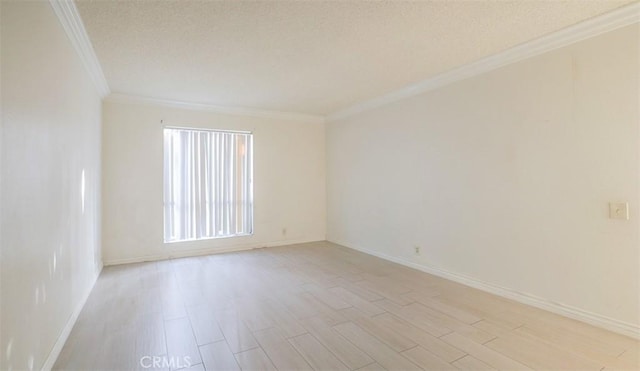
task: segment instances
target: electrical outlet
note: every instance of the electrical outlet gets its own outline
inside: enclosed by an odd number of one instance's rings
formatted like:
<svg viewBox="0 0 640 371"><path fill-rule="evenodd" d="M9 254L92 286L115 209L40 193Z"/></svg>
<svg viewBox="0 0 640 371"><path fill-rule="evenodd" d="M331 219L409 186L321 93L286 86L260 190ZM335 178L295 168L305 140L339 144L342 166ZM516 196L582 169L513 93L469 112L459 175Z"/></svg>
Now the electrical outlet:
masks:
<svg viewBox="0 0 640 371"><path fill-rule="evenodd" d="M617 219L628 220L629 218L629 207L628 203L616 203L610 202L609 205L609 218L613 219Z"/></svg>
<svg viewBox="0 0 640 371"><path fill-rule="evenodd" d="M421 251L421 247L419 246L414 246L415 255L420 255Z"/></svg>

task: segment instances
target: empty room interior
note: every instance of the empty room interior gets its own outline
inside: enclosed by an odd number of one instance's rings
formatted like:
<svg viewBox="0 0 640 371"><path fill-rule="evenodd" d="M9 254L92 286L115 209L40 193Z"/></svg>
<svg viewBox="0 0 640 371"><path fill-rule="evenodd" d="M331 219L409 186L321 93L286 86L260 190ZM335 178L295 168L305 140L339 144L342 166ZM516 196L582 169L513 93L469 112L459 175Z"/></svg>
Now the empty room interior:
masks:
<svg viewBox="0 0 640 371"><path fill-rule="evenodd" d="M0 370L640 370L640 2L627 0L283 1L0 0Z"/></svg>

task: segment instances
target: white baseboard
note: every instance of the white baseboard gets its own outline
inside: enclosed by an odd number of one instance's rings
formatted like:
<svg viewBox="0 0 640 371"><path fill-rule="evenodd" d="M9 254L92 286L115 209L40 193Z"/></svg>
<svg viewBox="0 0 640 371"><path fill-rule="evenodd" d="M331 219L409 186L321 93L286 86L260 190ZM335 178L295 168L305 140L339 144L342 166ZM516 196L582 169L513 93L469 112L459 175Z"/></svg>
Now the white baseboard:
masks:
<svg viewBox="0 0 640 371"><path fill-rule="evenodd" d="M275 241L267 243L251 244L244 244L228 247L215 247L203 249L180 250L180 251L173 250L165 254L152 255L130 258L105 260L103 265L107 266L156 261L171 259L209 255L222 253L242 251L268 247L282 246L314 242L324 241L324 239L304 239L300 240L289 240Z"/></svg>
<svg viewBox="0 0 640 371"><path fill-rule="evenodd" d="M101 264L88 290L84 294L82 298L75 308L49 354L42 367L41 370L46 371L50 371L53 367L59 356L75 324L85 304L89 297L102 270L103 265Z"/></svg>
<svg viewBox="0 0 640 371"><path fill-rule="evenodd" d="M631 337L636 339L640 339L640 326L608 317L581 309L576 307L554 302L544 298L510 289L445 270L422 264L418 264L399 257L395 257L368 249L344 241L328 240L330 242L412 268L431 274L509 299L558 314L608 330Z"/></svg>

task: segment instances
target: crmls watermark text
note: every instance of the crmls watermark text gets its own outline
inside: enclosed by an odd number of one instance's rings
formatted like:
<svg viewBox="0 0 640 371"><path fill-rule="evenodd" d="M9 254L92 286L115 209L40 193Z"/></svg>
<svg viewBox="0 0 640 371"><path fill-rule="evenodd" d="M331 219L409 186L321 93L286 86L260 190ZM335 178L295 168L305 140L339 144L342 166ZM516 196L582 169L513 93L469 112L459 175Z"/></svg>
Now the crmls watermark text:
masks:
<svg viewBox="0 0 640 371"><path fill-rule="evenodd" d="M192 365L191 358L188 356L179 357L155 356L144 356L140 358L140 362L141 367L145 369L156 368L171 368L173 369L188 368Z"/></svg>

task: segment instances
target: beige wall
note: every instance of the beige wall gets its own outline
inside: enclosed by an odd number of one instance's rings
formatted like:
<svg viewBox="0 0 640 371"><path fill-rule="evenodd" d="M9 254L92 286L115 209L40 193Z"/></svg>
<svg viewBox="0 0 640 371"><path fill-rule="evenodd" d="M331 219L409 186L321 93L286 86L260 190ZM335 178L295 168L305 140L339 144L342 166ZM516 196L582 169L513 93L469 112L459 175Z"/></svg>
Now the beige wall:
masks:
<svg viewBox="0 0 640 371"><path fill-rule="evenodd" d="M108 101L104 105L103 147L103 258L106 264L180 256L231 249L259 247L325 239L326 202L325 197L325 174L324 123L250 117L168 107L158 105ZM254 135L254 232L252 236L204 240L164 244L163 239L163 130L164 125L252 131Z"/></svg>
<svg viewBox="0 0 640 371"><path fill-rule="evenodd" d="M601 320L635 329L640 322L639 159L639 30L636 24L414 97L328 124L327 143L328 240L427 268L434 269L553 304ZM627 201L631 208L631 221L608 219L608 201ZM421 256L414 255L414 245L422 248Z"/></svg>
<svg viewBox="0 0 640 371"><path fill-rule="evenodd" d="M59 337L68 327L93 285L101 267L99 237L100 131L101 101L90 79L48 2L13 2L1 1L1 10L2 165L1 170L2 183L0 280L1 284L0 327L1 370L41 369ZM85 176L84 209L81 188L83 171Z"/></svg>

